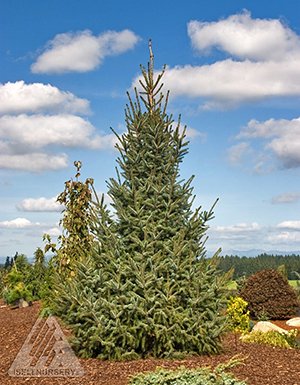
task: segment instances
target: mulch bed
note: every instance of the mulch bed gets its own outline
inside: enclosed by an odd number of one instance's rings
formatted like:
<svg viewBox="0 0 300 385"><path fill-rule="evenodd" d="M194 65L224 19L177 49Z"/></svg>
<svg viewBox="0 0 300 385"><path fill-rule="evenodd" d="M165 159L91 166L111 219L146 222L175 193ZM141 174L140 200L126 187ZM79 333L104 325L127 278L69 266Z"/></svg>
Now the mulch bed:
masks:
<svg viewBox="0 0 300 385"><path fill-rule="evenodd" d="M3 302L0 302L0 360L1 364L0 375L0 384L7 385L37 384L58 385L76 384L81 385L128 385L128 376L139 372L154 371L157 366L171 369L175 369L183 365L188 368L194 368L202 366L209 366L213 368L220 363L225 363L236 354L246 357L245 364L232 369L234 376L241 380L247 379L247 385L300 385L300 350L276 348L255 344L243 343L238 339L232 334L228 334L224 341L224 353L214 356L189 357L183 360L166 360L150 359L122 362L101 361L97 359L78 359L85 372L84 376L80 378L50 377L42 377L38 378L30 377L9 377L8 371L16 356L34 325L40 308L40 302L35 302L32 307L12 309L8 307L3 307ZM290 329L284 321L275 321L277 325L286 329Z"/></svg>

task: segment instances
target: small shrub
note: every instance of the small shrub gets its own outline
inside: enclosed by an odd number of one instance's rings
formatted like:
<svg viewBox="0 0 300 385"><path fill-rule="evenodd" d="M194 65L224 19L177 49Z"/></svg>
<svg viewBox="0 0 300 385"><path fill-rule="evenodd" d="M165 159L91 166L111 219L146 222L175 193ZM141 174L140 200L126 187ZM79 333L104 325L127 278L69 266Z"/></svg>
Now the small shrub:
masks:
<svg viewBox="0 0 300 385"><path fill-rule="evenodd" d="M296 286L293 288L296 290L298 297L299 300L300 298L300 274L298 272L294 271L293 272L293 273L296 277Z"/></svg>
<svg viewBox="0 0 300 385"><path fill-rule="evenodd" d="M265 332L257 331L250 334L242 337L243 342L263 344L273 347L290 348L300 349L299 343L296 341L299 334L297 329L293 329L286 333L280 333L274 330L272 330Z"/></svg>
<svg viewBox="0 0 300 385"><path fill-rule="evenodd" d="M242 299L243 298L237 297L230 297L228 301L227 308L227 314L229 315L230 325L230 329L235 332L244 334L248 332L249 330L249 311L245 310L247 309L247 302Z"/></svg>
<svg viewBox="0 0 300 385"><path fill-rule="evenodd" d="M270 319L266 313L265 311L261 311L261 312L257 314L257 320L261 322L262 320L262 322L267 321L271 320Z"/></svg>
<svg viewBox="0 0 300 385"><path fill-rule="evenodd" d="M239 295L248 303L248 309L250 312L250 316L255 317L264 312L269 319L286 319L295 315L300 305L296 292L289 284L282 274L274 270L263 270L251 276L247 281L244 288Z"/></svg>
<svg viewBox="0 0 300 385"><path fill-rule="evenodd" d="M246 277L244 274L243 276L239 278L236 280L237 286L237 290L238 294L243 290L247 280L246 281Z"/></svg>
<svg viewBox="0 0 300 385"><path fill-rule="evenodd" d="M249 319L249 331L250 333L256 324L255 321L254 321L251 319Z"/></svg>
<svg viewBox="0 0 300 385"><path fill-rule="evenodd" d="M132 385L246 385L246 381L240 381L232 377L231 373L226 372L224 371L242 362L242 360L234 358L226 364L222 364L217 366L214 371L211 371L209 367L205 367L191 370L181 366L177 371L168 370L161 368L157 368L155 372L149 372L145 374L141 373L131 377L129 384Z"/></svg>
<svg viewBox="0 0 300 385"><path fill-rule="evenodd" d="M20 282L11 289L5 290L3 294L3 298L4 302L11 305L15 305L19 299L23 299L27 301L28 302L33 300L32 294L30 290L21 282Z"/></svg>
<svg viewBox="0 0 300 385"><path fill-rule="evenodd" d="M34 263L31 265L24 254L18 254L9 270L4 277L4 288L2 294L4 302L14 306L19 299L23 299L27 301L40 300L42 297L43 291L47 283L46 281L48 269L45 262L45 257L43 252L39 247L34 254Z"/></svg>
<svg viewBox="0 0 300 385"><path fill-rule="evenodd" d="M5 304L9 304L9 293L7 289L4 289L2 293L2 297Z"/></svg>
<svg viewBox="0 0 300 385"><path fill-rule="evenodd" d="M285 265L283 264L279 266L278 265L277 271L281 274L287 279L288 279L287 269Z"/></svg>
<svg viewBox="0 0 300 385"><path fill-rule="evenodd" d="M226 298L228 301L230 298L231 297L236 297L238 295L238 291L235 289L227 289Z"/></svg>

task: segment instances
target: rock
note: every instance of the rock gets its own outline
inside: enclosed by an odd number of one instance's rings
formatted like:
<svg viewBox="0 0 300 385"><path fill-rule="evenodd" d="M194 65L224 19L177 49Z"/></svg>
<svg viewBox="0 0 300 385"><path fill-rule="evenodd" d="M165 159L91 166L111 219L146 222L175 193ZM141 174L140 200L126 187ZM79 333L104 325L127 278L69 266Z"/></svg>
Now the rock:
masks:
<svg viewBox="0 0 300 385"><path fill-rule="evenodd" d="M270 322L264 321L260 321L253 327L252 332L260 331L262 332L266 332L272 330L274 330L280 333L287 333L287 331L281 328Z"/></svg>
<svg viewBox="0 0 300 385"><path fill-rule="evenodd" d="M28 302L21 298L18 302L19 309L20 308L24 308L29 306Z"/></svg>
<svg viewBox="0 0 300 385"><path fill-rule="evenodd" d="M287 325L292 326L300 327L300 317L296 317L291 319L287 321L286 320Z"/></svg>

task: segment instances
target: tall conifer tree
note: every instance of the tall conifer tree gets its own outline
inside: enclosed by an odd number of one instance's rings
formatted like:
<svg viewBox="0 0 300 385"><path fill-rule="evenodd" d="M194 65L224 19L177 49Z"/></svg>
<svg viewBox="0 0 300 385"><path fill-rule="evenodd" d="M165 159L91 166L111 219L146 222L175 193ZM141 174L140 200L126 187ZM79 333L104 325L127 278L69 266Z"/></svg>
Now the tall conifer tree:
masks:
<svg viewBox="0 0 300 385"><path fill-rule="evenodd" d="M221 348L220 338L225 332L227 321L221 311L225 302L225 288L227 277L218 273L218 253L211 259L205 259L205 247L207 223L213 216L212 209L208 212L197 209L193 212L192 177L186 181L179 181L179 166L188 150L184 131L180 131L180 120L175 126L172 117L166 114L168 92L165 98L161 92L163 72L154 80L153 57L150 43L150 62L147 70L141 66L143 77L141 84L143 89L133 102L129 94L129 102L125 111L127 132L119 138L117 148L119 152L117 178L108 181L108 193L113 202L114 214L110 214L102 201L97 204L97 213L91 226L99 245L90 261L79 264L76 276L68 285L61 283L57 301L58 312L75 333L74 345L80 354L86 356L97 356L103 359L129 359L151 355L155 357L174 357L188 353L207 354L218 353Z"/></svg>

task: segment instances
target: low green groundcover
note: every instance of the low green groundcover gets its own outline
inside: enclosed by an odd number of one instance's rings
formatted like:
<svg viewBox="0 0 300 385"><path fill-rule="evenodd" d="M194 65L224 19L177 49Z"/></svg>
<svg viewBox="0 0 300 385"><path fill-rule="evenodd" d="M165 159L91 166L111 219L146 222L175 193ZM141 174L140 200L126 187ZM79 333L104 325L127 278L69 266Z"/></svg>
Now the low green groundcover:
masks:
<svg viewBox="0 0 300 385"><path fill-rule="evenodd" d="M242 362L242 360L234 357L226 364L219 364L213 372L209 367L204 367L196 369L187 369L182 366L177 371L168 370L158 367L155 372L149 372L145 374L140 373L135 376L131 376L130 385L247 385L246 381L240 381L232 377L232 373L224 371Z"/></svg>

